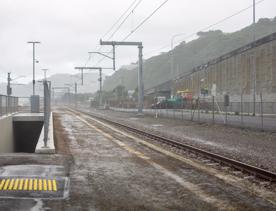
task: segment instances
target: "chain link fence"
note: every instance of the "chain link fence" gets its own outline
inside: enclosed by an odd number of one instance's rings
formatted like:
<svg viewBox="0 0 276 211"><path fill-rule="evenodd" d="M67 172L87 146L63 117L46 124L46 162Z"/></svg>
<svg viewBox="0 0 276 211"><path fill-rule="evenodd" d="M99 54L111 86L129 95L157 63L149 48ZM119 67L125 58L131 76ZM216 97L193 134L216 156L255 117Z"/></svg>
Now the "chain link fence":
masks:
<svg viewBox="0 0 276 211"><path fill-rule="evenodd" d="M276 102L264 102L261 93L258 98L258 102L255 103L255 115L253 112L253 102L244 102L242 96L240 101L230 101L226 106L225 102L218 102L215 97L206 97L194 98L193 100L185 101L180 105L175 106L175 105L163 103L150 109L144 109L144 113L153 116L157 118L168 118L182 120L188 120L200 123L230 125L230 126L255 129L267 131L276 131ZM126 112L137 112L137 109L117 108L112 107L111 109L114 110Z"/></svg>
<svg viewBox="0 0 276 211"><path fill-rule="evenodd" d="M18 97L8 96L4 95L0 95L0 116L1 116L16 112L18 111Z"/></svg>

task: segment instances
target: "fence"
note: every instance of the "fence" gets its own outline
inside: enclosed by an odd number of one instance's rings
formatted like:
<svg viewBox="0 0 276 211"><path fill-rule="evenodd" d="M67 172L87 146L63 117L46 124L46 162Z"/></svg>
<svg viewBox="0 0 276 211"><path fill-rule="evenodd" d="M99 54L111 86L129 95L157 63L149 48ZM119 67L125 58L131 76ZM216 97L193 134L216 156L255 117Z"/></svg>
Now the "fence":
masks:
<svg viewBox="0 0 276 211"><path fill-rule="evenodd" d="M153 109L144 109L144 113L150 115L154 116L157 118L161 117L164 118L169 118L181 120L188 120L200 123L219 124L229 125L237 127L263 130L270 131L276 131L276 102L264 102L261 95L255 105L255 115L253 115L253 102L243 102L241 97L241 102L229 102L229 106L225 106L224 102L217 102L214 96L208 99L203 97L195 99L192 101L188 101L184 103L179 107L175 107L171 105L166 104L160 105L160 107L157 106ZM114 108L110 108L117 111L130 112L136 112L138 109L118 108Z"/></svg>
<svg viewBox="0 0 276 211"><path fill-rule="evenodd" d="M0 116L1 116L16 112L18 111L18 97L9 96L1 95L0 96Z"/></svg>

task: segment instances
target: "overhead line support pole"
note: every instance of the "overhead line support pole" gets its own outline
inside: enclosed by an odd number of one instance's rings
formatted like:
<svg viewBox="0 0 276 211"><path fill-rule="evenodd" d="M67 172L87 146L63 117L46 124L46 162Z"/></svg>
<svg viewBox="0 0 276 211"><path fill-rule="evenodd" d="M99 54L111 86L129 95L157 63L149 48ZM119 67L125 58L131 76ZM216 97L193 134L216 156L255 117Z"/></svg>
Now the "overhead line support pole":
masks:
<svg viewBox="0 0 276 211"><path fill-rule="evenodd" d="M99 90L99 106L103 105L102 104L102 69L114 69L112 68L93 67L75 67L75 69L80 69L85 70L83 69L92 70L99 70L99 81L100 85Z"/></svg>
<svg viewBox="0 0 276 211"><path fill-rule="evenodd" d="M110 59L113 61L113 71L116 71L116 66L115 57L116 59L115 54L115 45L113 45L113 49L112 50L113 56L112 57L107 55L107 54L100 52L87 52L90 54L98 54Z"/></svg>
<svg viewBox="0 0 276 211"><path fill-rule="evenodd" d="M108 45L113 46L113 49L115 49L115 46L137 46L139 50L139 57L138 62L139 60L138 78L138 113L141 114L143 113L143 106L144 94L143 75L143 47L142 42L126 42L108 41L104 41L100 40L100 45Z"/></svg>
<svg viewBox="0 0 276 211"><path fill-rule="evenodd" d="M41 42L35 41L30 41L26 43L32 44L33 48L33 95L35 95L35 61L36 63L35 58L35 44L39 44Z"/></svg>

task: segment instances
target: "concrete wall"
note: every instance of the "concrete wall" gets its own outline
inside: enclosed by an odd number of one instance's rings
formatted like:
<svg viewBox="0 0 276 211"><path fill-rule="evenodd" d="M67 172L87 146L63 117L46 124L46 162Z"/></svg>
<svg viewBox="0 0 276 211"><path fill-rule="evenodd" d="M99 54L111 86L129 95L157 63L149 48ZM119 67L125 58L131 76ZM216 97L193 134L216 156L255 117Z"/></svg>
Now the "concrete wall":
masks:
<svg viewBox="0 0 276 211"><path fill-rule="evenodd" d="M198 96L201 88L208 89L210 93L213 84L216 84L217 100L219 101L223 101L223 95L228 93L231 97L231 101L238 102L242 93L244 101L252 102L253 90L253 76L252 72L253 68L253 59L255 56L256 72L256 87L257 101L260 101L260 93L262 93L264 101L269 102L276 102L276 34L272 34L257 41L220 57L200 66L196 67L191 74L179 77L175 82L174 91L190 89L194 96Z"/></svg>
<svg viewBox="0 0 276 211"><path fill-rule="evenodd" d="M10 153L14 151L13 133L13 119L12 115L7 115L9 116L0 117L0 153Z"/></svg>

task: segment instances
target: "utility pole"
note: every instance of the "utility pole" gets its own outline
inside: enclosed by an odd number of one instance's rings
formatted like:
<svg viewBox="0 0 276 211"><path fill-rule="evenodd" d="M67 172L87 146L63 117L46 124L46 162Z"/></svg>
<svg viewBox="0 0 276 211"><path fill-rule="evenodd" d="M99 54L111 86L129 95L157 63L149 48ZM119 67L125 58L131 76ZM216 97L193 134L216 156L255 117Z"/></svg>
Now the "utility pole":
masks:
<svg viewBox="0 0 276 211"><path fill-rule="evenodd" d="M73 84L65 84L65 85L70 87L73 88L74 88L74 103L76 108L77 106L77 83L76 82Z"/></svg>
<svg viewBox="0 0 276 211"><path fill-rule="evenodd" d="M86 67L75 67L75 69L79 69L81 72L81 85L85 84L84 83L84 80L83 71L85 68Z"/></svg>
<svg viewBox="0 0 276 211"><path fill-rule="evenodd" d="M116 70L115 57L115 45L112 45L113 49L112 51L113 53L113 70L115 71Z"/></svg>
<svg viewBox="0 0 276 211"><path fill-rule="evenodd" d="M93 67L75 67L75 69L80 69L85 70L83 69L92 70L99 70L99 79L98 79L100 87L99 88L99 108L102 104L102 69L114 69L112 68Z"/></svg>
<svg viewBox="0 0 276 211"><path fill-rule="evenodd" d="M52 87L53 92L55 90L67 90L68 100L68 105L70 102L69 98L70 94L70 87L69 87L63 86L65 87Z"/></svg>
<svg viewBox="0 0 276 211"><path fill-rule="evenodd" d="M35 95L35 44L39 44L41 42L35 41L30 41L26 43L32 44L33 48L33 95Z"/></svg>
<svg viewBox="0 0 276 211"><path fill-rule="evenodd" d="M76 90L78 90L76 81L75 83L75 93L76 95L78 91Z"/></svg>
<svg viewBox="0 0 276 211"><path fill-rule="evenodd" d="M139 50L139 62L138 81L138 113L141 114L143 113L143 106L144 94L143 75L143 51L142 53L143 47L142 42L124 42L108 41L104 41L100 40L100 45L111 45L113 48L114 51L116 45L117 46L137 46Z"/></svg>
<svg viewBox="0 0 276 211"><path fill-rule="evenodd" d="M256 76L256 56L254 50L255 49L253 49L252 64L253 68L252 66L253 86L253 116L257 115L256 114L256 79L257 81ZM256 22L255 15L256 17L255 8L255 0L253 0L253 48L254 48L255 46L256 36L255 32L256 34L255 24L256 26Z"/></svg>

